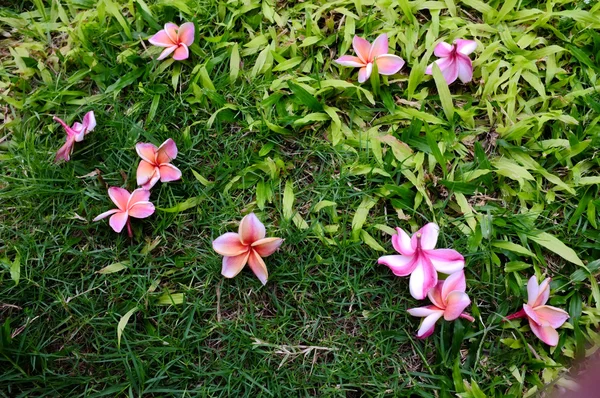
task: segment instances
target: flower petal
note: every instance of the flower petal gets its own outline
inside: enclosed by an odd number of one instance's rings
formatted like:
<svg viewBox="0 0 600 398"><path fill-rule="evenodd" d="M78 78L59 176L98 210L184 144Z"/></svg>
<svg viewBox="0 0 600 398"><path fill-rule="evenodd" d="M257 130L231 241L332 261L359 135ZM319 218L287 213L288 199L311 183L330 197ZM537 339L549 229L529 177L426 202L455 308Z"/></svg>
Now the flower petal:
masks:
<svg viewBox="0 0 600 398"><path fill-rule="evenodd" d="M335 62L340 65L344 66L353 67L362 67L366 64L362 62L360 58L354 56L344 55L333 62Z"/></svg>
<svg viewBox="0 0 600 398"><path fill-rule="evenodd" d="M140 186L147 184L152 180L156 173L158 168L144 160L141 160L138 166L136 174L137 184ZM158 178L155 179L158 180Z"/></svg>
<svg viewBox="0 0 600 398"><path fill-rule="evenodd" d="M71 128L75 133L75 142L79 142L83 141L85 134L85 130L83 124L79 123L80 122L75 122Z"/></svg>
<svg viewBox="0 0 600 398"><path fill-rule="evenodd" d="M473 73L473 68L471 60L466 56L461 54L457 54L456 63L458 70L458 77L463 83L467 83L471 81Z"/></svg>
<svg viewBox="0 0 600 398"><path fill-rule="evenodd" d="M261 257L254 250L250 250L250 256L249 254L248 264L254 273L264 286L266 285L268 278L268 271L266 265Z"/></svg>
<svg viewBox="0 0 600 398"><path fill-rule="evenodd" d="M425 258L421 256L417 256L416 266L411 274L409 285L411 295L416 299L420 300L426 297L428 293L437 283L437 274L431 263Z"/></svg>
<svg viewBox="0 0 600 398"><path fill-rule="evenodd" d="M186 46L190 46L193 44L194 40L195 31L194 24L191 22L186 22L180 26L178 32L178 36L179 42L185 44Z"/></svg>
<svg viewBox="0 0 600 398"><path fill-rule="evenodd" d="M412 239L417 239L416 235L420 234L421 249L425 250L431 250L435 248L437 241L439 233L439 228L437 224L433 223L429 223L424 226L414 235Z"/></svg>
<svg viewBox="0 0 600 398"><path fill-rule="evenodd" d="M444 58L445 57L449 57L451 54L453 50L453 46L450 44L445 42L441 42L436 45L436 46L434 50L434 54L438 57Z"/></svg>
<svg viewBox="0 0 600 398"><path fill-rule="evenodd" d="M161 53L157 59L158 60L162 60L166 58L178 48L177 46L170 46L172 47L168 47L164 50Z"/></svg>
<svg viewBox="0 0 600 398"><path fill-rule="evenodd" d="M179 61L187 59L189 56L189 50L186 44L181 43L177 48L174 53L172 58Z"/></svg>
<svg viewBox="0 0 600 398"><path fill-rule="evenodd" d="M558 343L559 337L558 333L555 329L550 326L540 326L538 325L530 319L530 327L533 333L541 340L545 343L550 346L556 346Z"/></svg>
<svg viewBox="0 0 600 398"><path fill-rule="evenodd" d="M83 126L85 134L87 134L93 130L96 126L96 121L95 116L93 111L89 111L84 115L83 122Z"/></svg>
<svg viewBox="0 0 600 398"><path fill-rule="evenodd" d="M546 278L539 286L537 297L534 302L532 306L535 307L540 306L546 304L547 301L549 297L550 291L550 286L551 278Z"/></svg>
<svg viewBox="0 0 600 398"><path fill-rule="evenodd" d="M355 51L359 59L365 64L367 64L371 47L371 44L366 40L358 36L354 36L352 44Z"/></svg>
<svg viewBox="0 0 600 398"><path fill-rule="evenodd" d="M427 295L429 299L434 305L440 309L445 309L446 306L445 301L442 297L442 288L444 284L444 281L438 281L438 283L429 291Z"/></svg>
<svg viewBox="0 0 600 398"><path fill-rule="evenodd" d="M363 83L367 80L368 80L372 72L372 63L367 63L366 66L360 69L358 75L358 81L359 83Z"/></svg>
<svg viewBox="0 0 600 398"><path fill-rule="evenodd" d="M248 252L235 256L227 256L223 257L222 264L222 270L221 274L227 278L232 278L236 276L243 268L246 264L250 253Z"/></svg>
<svg viewBox="0 0 600 398"><path fill-rule="evenodd" d="M59 123L65 130L68 136L69 135L76 135L76 132L72 130L72 128L67 125L63 120L55 116L54 115L53 120Z"/></svg>
<svg viewBox="0 0 600 398"><path fill-rule="evenodd" d="M438 272L450 275L463 269L465 264L463 255L452 249L436 249L432 250L425 250L423 253L433 265Z"/></svg>
<svg viewBox="0 0 600 398"><path fill-rule="evenodd" d="M392 255L383 256L378 259L378 264L382 264L388 266L396 276L405 276L411 274L414 270L417 264L416 260L416 256Z"/></svg>
<svg viewBox="0 0 600 398"><path fill-rule="evenodd" d="M534 274L528 281L527 286L528 297L527 304L531 306L535 306L535 303L538 297L539 286L537 282L537 278Z"/></svg>
<svg viewBox="0 0 600 398"><path fill-rule="evenodd" d="M443 316L443 312L439 311L432 314L424 318L418 331L417 336L419 338L425 338L432 334L434 330L436 322Z"/></svg>
<svg viewBox="0 0 600 398"><path fill-rule="evenodd" d="M164 29L166 33L171 40L174 44L178 44L178 36L177 32L179 28L179 26L174 23L167 23L164 25Z"/></svg>
<svg viewBox="0 0 600 398"><path fill-rule="evenodd" d="M160 174L160 170L159 168L155 168L155 171L150 180L141 186L141 188L148 190L150 190L159 180L161 176Z"/></svg>
<svg viewBox="0 0 600 398"><path fill-rule="evenodd" d="M415 251L415 247L413 247L411 243L411 239L405 231L400 228L396 228L397 234L392 236L392 244L395 250L401 254L408 256L412 256Z"/></svg>
<svg viewBox="0 0 600 398"><path fill-rule="evenodd" d="M524 306L523 304L523 309L530 321L531 321L539 325L543 324L541 319L538 316L534 309L530 306L526 304Z"/></svg>
<svg viewBox="0 0 600 398"><path fill-rule="evenodd" d="M241 243L240 238L238 233L229 232L220 236L212 242L213 249L218 253L224 256L236 256L248 252L248 246Z"/></svg>
<svg viewBox="0 0 600 398"><path fill-rule="evenodd" d="M476 319L472 316L466 313L461 313L459 317L463 319L465 319L469 321L470 322L474 322L475 320Z"/></svg>
<svg viewBox="0 0 600 398"><path fill-rule="evenodd" d="M109 220L109 224L113 229L115 232L120 233L123 229L126 224L127 221L129 216L127 212L125 211L120 211L114 214L113 214Z"/></svg>
<svg viewBox="0 0 600 398"><path fill-rule="evenodd" d="M389 46L388 42L388 38L387 34L380 34L375 40L371 46L368 58L368 62L372 62L378 57L388 53Z"/></svg>
<svg viewBox="0 0 600 398"><path fill-rule="evenodd" d="M378 73L382 75L392 75L396 73L404 66L405 62L402 58L396 55L386 54L377 57L374 62L377 63Z"/></svg>
<svg viewBox="0 0 600 398"><path fill-rule="evenodd" d="M445 279L443 283L441 294L445 304L446 304L448 296L451 292L456 291L465 292L466 288L466 281L464 272L462 270L452 274Z"/></svg>
<svg viewBox="0 0 600 398"><path fill-rule="evenodd" d="M250 246L256 251L258 255L262 257L266 257L272 254L280 247L283 242L283 239L274 237L264 238L256 241Z"/></svg>
<svg viewBox="0 0 600 398"><path fill-rule="evenodd" d="M103 213L102 213L93 219L92 221L95 222L99 220L103 219L111 215L120 211L119 209L112 209Z"/></svg>
<svg viewBox="0 0 600 398"><path fill-rule="evenodd" d="M415 308L409 309L406 311L410 314L417 317L426 317L432 314L439 312L443 312L444 311L434 306L429 305L429 306Z"/></svg>
<svg viewBox="0 0 600 398"><path fill-rule="evenodd" d="M446 308L444 312L444 319L448 321L454 320L460 316L465 308L469 305L471 301L466 293L459 291L453 291L448 294Z"/></svg>
<svg viewBox="0 0 600 398"><path fill-rule="evenodd" d="M457 39L453 42L455 43L457 52L463 55L467 56L476 50L477 46L477 44L475 41L462 39Z"/></svg>
<svg viewBox="0 0 600 398"><path fill-rule="evenodd" d="M171 39L165 30L161 30L158 32L149 39L149 42L153 45L161 47L170 47L175 45L177 43L172 40Z"/></svg>
<svg viewBox="0 0 600 398"><path fill-rule="evenodd" d="M176 144L173 139L169 138L157 149L156 154L156 162L159 164L168 163L177 157L178 151Z"/></svg>
<svg viewBox="0 0 600 398"><path fill-rule="evenodd" d="M155 211L155 206L150 202L137 202L128 211L130 216L136 218L142 219L151 216Z"/></svg>
<svg viewBox="0 0 600 398"><path fill-rule="evenodd" d="M72 153L75 141L75 140L74 136L68 136L65 144L58 150L56 155L55 158L55 162L59 162L60 160L69 161L70 159L70 154Z"/></svg>
<svg viewBox="0 0 600 398"><path fill-rule="evenodd" d="M122 188L116 187L110 187L108 190L108 194L113 202L120 210L125 211L127 208L128 202L130 198L130 193L126 190Z"/></svg>
<svg viewBox="0 0 600 398"><path fill-rule="evenodd" d="M558 328L564 324L569 317L568 312L558 308L552 306L542 305L534 308L534 310L538 317L542 322L542 324L547 323L554 328Z"/></svg>
<svg viewBox="0 0 600 398"><path fill-rule="evenodd" d="M156 153L158 149L156 146L150 143L136 143L136 151L141 158L147 162L152 164L156 164Z"/></svg>
<svg viewBox="0 0 600 398"><path fill-rule="evenodd" d="M441 66L442 62L440 62L440 68L442 72L442 74L448 85L454 82L458 77L459 70L457 61L451 60L442 64L445 64L444 65L443 69ZM443 59L446 60L450 60L448 59Z"/></svg>
<svg viewBox="0 0 600 398"><path fill-rule="evenodd" d="M128 208L130 208L139 202L148 202L150 197L150 191L143 188L138 188L131 193L131 195L127 204Z"/></svg>
<svg viewBox="0 0 600 398"><path fill-rule="evenodd" d="M249 245L259 240L264 238L266 233L264 225L260 221L254 213L251 213L242 218L239 227L239 233L241 240L243 244Z"/></svg>
<svg viewBox="0 0 600 398"><path fill-rule="evenodd" d="M175 181L181 179L182 174L180 170L176 167L169 163L164 163L159 167L160 175L160 180L163 182L168 182Z"/></svg>

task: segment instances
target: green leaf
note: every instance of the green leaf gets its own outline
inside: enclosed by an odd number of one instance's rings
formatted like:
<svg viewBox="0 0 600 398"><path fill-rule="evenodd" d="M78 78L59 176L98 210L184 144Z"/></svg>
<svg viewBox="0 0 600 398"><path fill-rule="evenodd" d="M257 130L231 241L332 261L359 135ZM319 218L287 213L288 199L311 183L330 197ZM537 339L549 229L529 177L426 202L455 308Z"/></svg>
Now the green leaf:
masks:
<svg viewBox="0 0 600 398"><path fill-rule="evenodd" d="M122 335L123 332L130 318L138 309L137 307L134 307L122 316L118 323L117 328L117 332L118 346L120 349L120 343Z"/></svg>
<svg viewBox="0 0 600 398"><path fill-rule="evenodd" d="M121 271L125 269L130 265L130 261L121 261L123 262L119 262L113 263L97 271L96 272L96 273L101 274L108 274L115 273Z"/></svg>
<svg viewBox="0 0 600 398"><path fill-rule="evenodd" d="M511 272L518 272L532 267L532 264L530 264L520 261L512 261L507 263L506 264L504 270L504 271L508 273Z"/></svg>
<svg viewBox="0 0 600 398"><path fill-rule="evenodd" d="M373 249L377 251L384 252L388 251L383 247L369 234L366 231L362 230L360 232L363 242Z"/></svg>
<svg viewBox="0 0 600 398"><path fill-rule="evenodd" d="M114 16L117 21L122 28L129 39L132 40L131 31L127 22L121 13L121 11L117 5L110 0L102 0L105 5L107 11Z"/></svg>
<svg viewBox="0 0 600 398"><path fill-rule="evenodd" d="M254 78L260 73L267 62L267 59L271 50L270 46L267 46L260 52L257 58L254 66L250 74L251 77Z"/></svg>
<svg viewBox="0 0 600 398"><path fill-rule="evenodd" d="M565 245L561 240L550 234L545 232L540 232L534 235L529 235L529 238L542 246L560 256L566 260L577 265L583 266L583 263L574 250Z"/></svg>
<svg viewBox="0 0 600 398"><path fill-rule="evenodd" d="M203 185L206 187L207 186L212 184L214 183L208 180L197 172L196 171L192 169L192 172L197 181L198 181Z"/></svg>
<svg viewBox="0 0 600 398"><path fill-rule="evenodd" d="M432 71L433 75L440 99L442 106L444 112L448 121L452 122L454 114L454 107L452 102L452 98L450 93L448 84L444 78L439 67L437 63L433 63Z"/></svg>
<svg viewBox="0 0 600 398"><path fill-rule="evenodd" d="M194 207L198 205L204 200L200 197L192 197L183 202L179 203L176 205L170 208L157 208L158 210L169 213L178 213Z"/></svg>
<svg viewBox="0 0 600 398"><path fill-rule="evenodd" d="M238 43L235 43L232 47L230 59L230 70L229 79L232 83L236 81L239 75L240 69L240 62L241 60L239 52Z"/></svg>
<svg viewBox="0 0 600 398"><path fill-rule="evenodd" d="M305 58L301 56L297 56L280 63L276 66L273 69L274 72L285 71L293 68L301 63Z"/></svg>
<svg viewBox="0 0 600 398"><path fill-rule="evenodd" d="M206 68L205 64L200 68L199 72L200 82L201 84L205 89L214 91L216 90L214 85L206 69Z"/></svg>
<svg viewBox="0 0 600 398"><path fill-rule="evenodd" d="M367 218L369 211L377 202L377 201L367 196L365 196L362 201L357 210L353 218L352 223L352 236L354 240L358 240L360 233L365 222Z"/></svg>
<svg viewBox="0 0 600 398"><path fill-rule="evenodd" d="M455 197L458 204L464 216L467 223L472 231L475 231L477 226L477 222L472 209L465 196L461 193L455 192Z"/></svg>
<svg viewBox="0 0 600 398"><path fill-rule="evenodd" d="M11 264L10 267L10 273L11 279L15 282L15 286L18 285L20 278L21 271L20 270L20 262L21 258L19 253L17 252L15 259Z"/></svg>
<svg viewBox="0 0 600 398"><path fill-rule="evenodd" d="M526 248L518 244L512 242L506 241L494 241L491 245L498 248L505 250L511 251L519 254L531 257L536 257L536 255L532 252Z"/></svg>
<svg viewBox="0 0 600 398"><path fill-rule="evenodd" d="M332 207L336 206L336 202L326 200L322 200L314 207L313 212L317 212L323 209L323 208Z"/></svg>
<svg viewBox="0 0 600 398"><path fill-rule="evenodd" d="M283 199L283 218L289 221L293 215L293 205L295 197L293 190L293 183L288 180L285 185Z"/></svg>
<svg viewBox="0 0 600 398"><path fill-rule="evenodd" d="M327 121L331 119L327 113L319 112L314 112L316 113L311 113L301 118L294 121L293 125L296 126L300 126L308 124L313 124L311 123L322 121Z"/></svg>
<svg viewBox="0 0 600 398"><path fill-rule="evenodd" d="M490 163L497 169L496 173L512 179L517 181L521 184L523 184L525 180L529 180L533 181L534 177L524 168L511 159L505 158L498 158Z"/></svg>
<svg viewBox="0 0 600 398"><path fill-rule="evenodd" d="M323 112L323 106L316 98L303 88L297 84L291 81L288 81L288 86L293 93L295 98L302 104L306 106L311 110L315 112Z"/></svg>
<svg viewBox="0 0 600 398"><path fill-rule="evenodd" d="M174 293L172 294L167 292L165 293L159 297L156 303L158 305L179 305L183 303L184 295L183 293Z"/></svg>

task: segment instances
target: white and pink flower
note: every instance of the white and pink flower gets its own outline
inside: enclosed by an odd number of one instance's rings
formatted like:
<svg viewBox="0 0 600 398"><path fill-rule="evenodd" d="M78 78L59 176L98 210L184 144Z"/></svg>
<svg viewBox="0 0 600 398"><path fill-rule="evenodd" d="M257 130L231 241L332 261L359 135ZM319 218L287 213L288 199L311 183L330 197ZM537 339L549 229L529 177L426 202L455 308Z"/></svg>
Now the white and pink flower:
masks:
<svg viewBox="0 0 600 398"><path fill-rule="evenodd" d="M396 276L410 276L410 292L413 298L421 300L426 297L428 293L438 282L437 272L444 274L452 274L463 269L465 264L463 255L452 249L435 249L440 228L434 223L429 223L410 237L404 230L397 228L397 235L392 236L392 243L395 250L401 254L384 256L378 258L378 263L388 266Z"/></svg>

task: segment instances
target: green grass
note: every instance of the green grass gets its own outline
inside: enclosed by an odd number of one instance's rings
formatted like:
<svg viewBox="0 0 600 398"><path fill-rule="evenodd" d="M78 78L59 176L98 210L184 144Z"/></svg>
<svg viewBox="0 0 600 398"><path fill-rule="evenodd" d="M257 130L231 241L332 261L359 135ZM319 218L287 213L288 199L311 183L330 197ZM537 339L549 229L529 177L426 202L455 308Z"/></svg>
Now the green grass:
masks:
<svg viewBox="0 0 600 398"><path fill-rule="evenodd" d="M181 0L177 1L39 0L31 2L0 2L0 167L0 395L5 396L415 396L514 397L551 391L568 380L567 372L599 345L600 295L596 278L600 267L599 193L600 103L598 54L600 50L600 5L576 1L432 1L294 2ZM422 341L414 338L420 321L405 310L423 304L409 297L408 278L395 278L376 258L392 251L388 227L414 230L430 220L442 226L438 247L451 247L465 254L467 283L475 322L440 323L432 337ZM109 185L134 189L138 158L134 146L139 141L159 144L171 136L180 148L175 164L184 172L182 181L155 186L150 200L160 209L151 218L133 221L134 238L112 232L106 220L94 223L90 220L112 206L106 190ZM211 241L224 232L236 230L239 220L253 210L267 226L268 235L286 239L280 251L266 259L271 278L264 288L248 269L232 280L221 277L221 257L212 250ZM534 337L526 323L501 323L502 317L519 310L526 297L524 282L534 273L553 277L551 304L568 310L572 318L560 330L560 344L552 350ZM331 60L347 52L354 33L371 39L388 31L394 51L408 62L399 75L381 78L381 88L356 84L356 70L336 66ZM474 56L474 82L450 86L452 107L440 100L433 77L423 75L437 39L475 38L480 44ZM168 21L194 21L197 36L189 60L179 63L158 62L146 39ZM71 123L93 109L99 126L76 146L70 163L53 164L54 153L64 142L64 130L52 120L53 114ZM122 316L137 307L123 331L119 348L116 328ZM103 275L97 271L117 262L127 262L125 270ZM236 42L241 59L239 72L229 66ZM364 206L370 207L364 222L358 222Z"/></svg>

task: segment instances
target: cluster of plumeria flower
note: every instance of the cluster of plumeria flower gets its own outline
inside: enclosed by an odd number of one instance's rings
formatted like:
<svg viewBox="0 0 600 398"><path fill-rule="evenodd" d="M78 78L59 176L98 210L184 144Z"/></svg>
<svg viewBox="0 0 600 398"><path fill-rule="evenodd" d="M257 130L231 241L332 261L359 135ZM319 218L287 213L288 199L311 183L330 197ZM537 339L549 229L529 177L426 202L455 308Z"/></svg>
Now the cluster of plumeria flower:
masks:
<svg viewBox="0 0 600 398"><path fill-rule="evenodd" d="M471 302L466 292L466 281L464 271L465 262L463 256L454 249L435 249L439 233L439 227L434 223L428 223L410 237L404 230L397 228L397 233L392 238L392 245L399 255L389 255L380 257L377 263L387 265L396 276L410 276L409 289L412 296L416 299L421 300L428 297L432 304L424 307L408 309L409 314L424 318L417 333L417 338L426 338L434 332L436 322L442 317L448 322L461 318L473 322L474 318L463 311ZM555 329L561 326L569 317L568 313L560 309L546 305L550 292L550 277L538 285L536 276L532 276L527 284L528 300L522 310L506 318L506 320L528 317L532 332L545 343L551 346L556 346L558 342L558 333ZM443 280L438 280L438 273L450 275Z"/></svg>
<svg viewBox="0 0 600 398"><path fill-rule="evenodd" d="M462 318L471 322L475 319L464 311L471 302L466 292L465 264L464 257L454 249L435 249L440 229L435 223L428 223L410 237L403 229L397 227L397 233L392 238L392 245L399 255L380 256L377 263L387 265L396 276L410 276L409 287L410 294L419 301L428 296L431 305L409 309L411 315L424 318L417 333L417 338L426 338L434 332L436 322L443 317L447 322ZM154 213L156 207L149 201L150 190L158 181L167 182L179 180L182 174L171 162L177 155L177 148L173 139L168 139L159 147L149 143L136 143L136 150L141 159L137 172L137 184L141 187L132 192L116 187L109 187L108 195L117 207L98 215L93 222L110 216L109 224L118 234L127 226L129 237L133 236L129 218L146 218ZM279 237L266 237L266 228L253 212L241 219L237 233L227 232L212 242L213 249L223 257L221 274L227 278L234 278L247 264L264 286L268 281L268 271L263 258L276 252L284 241ZM526 317L534 334L548 345L556 346L558 342L558 329L569 317L568 312L545 304L550 296L550 277L538 285L536 276L532 276L527 284L528 300L522 310L504 319L509 320ZM342 66L359 67L358 81L362 83L370 78L375 64L379 74L392 75L400 71L406 62L400 57L389 53L388 36L382 33L371 45L366 39L355 36L352 43L357 56L343 56L335 61ZM457 39L451 44L440 42L434 49L438 65L446 82L450 84L459 79L464 83L471 81L473 70L469 56L477 47L476 41ZM194 43L194 23L188 22L179 26L170 22L148 40L152 45L165 48L156 60L161 60L173 54L173 59L181 61L189 58L189 47ZM81 123L77 122L70 127L61 119L54 117L64 128L67 134L66 142L56 155L56 160L69 161L75 142L79 142L96 127L94 112L88 112ZM448 275L444 280L438 280L438 273ZM426 74L432 74L432 64L426 68Z"/></svg>
<svg viewBox="0 0 600 398"><path fill-rule="evenodd" d="M182 175L181 171L170 162L177 157L178 150L174 141L170 137L159 148L150 143L138 143L135 148L141 159L137 169L136 177L139 188L131 192L119 187L109 187L108 195L117 208L109 210L95 217L94 222L110 216L109 224L118 234L127 226L128 236L133 237L130 218L147 218L155 212L155 207L150 201L150 190L159 180L164 183L179 180ZM268 273L263 258L273 254L281 245L284 239L273 237L265 237L266 231L264 226L253 212L243 218L240 224L238 233L226 233L218 238L213 243L214 250L223 256L222 275L228 278L233 278L248 264L263 285L267 283ZM186 60L189 56L189 47L193 44L195 31L193 23L187 22L180 27L173 23L166 23L164 28L149 39L151 44L161 47L166 47L157 59L162 60L172 53L175 60ZM57 153L55 161L69 161L76 142L81 142L96 126L95 112L91 111L84 116L82 123L77 122L70 126L55 115L54 120L62 125L67 135L66 142Z"/></svg>
<svg viewBox="0 0 600 398"><path fill-rule="evenodd" d="M159 181L166 182L179 180L182 174L180 170L170 163L177 155L178 151L175 142L169 138L158 149L154 144L146 143L136 143L136 150L141 159L137 169L137 184L142 187L130 192L120 187L109 187L108 192L109 197L117 207L99 215L92 221L96 221L110 216L109 224L115 232L119 233L127 226L129 237L133 236L129 218L146 218L154 213L156 207L149 201L150 189ZM76 122L71 127L55 115L54 120L60 123L67 133L66 143L59 150L55 158L56 163L62 160L69 161L75 142L81 142L86 134L92 131L96 126L95 112L91 111L84 116L82 123Z"/></svg>
<svg viewBox="0 0 600 398"><path fill-rule="evenodd" d="M356 56L345 55L334 61L342 66L359 67L358 82L363 83L372 75L373 65L376 65L378 73L382 75L392 75L398 73L406 62L400 57L389 53L388 38L386 34L382 34L371 44L363 38L355 36L352 43ZM442 41L434 48L434 54L439 58L435 62L439 67L447 84L451 84L458 78L464 83L471 82L473 71L472 63L469 56L477 47L476 42L471 40L457 39L451 44ZM431 75L433 64L430 64L426 69L425 73Z"/></svg>

